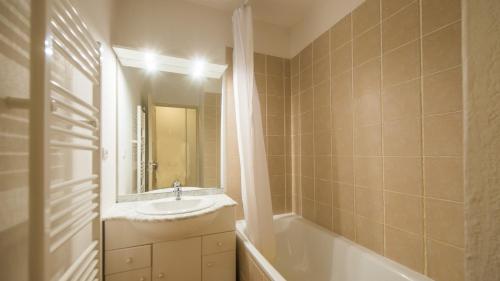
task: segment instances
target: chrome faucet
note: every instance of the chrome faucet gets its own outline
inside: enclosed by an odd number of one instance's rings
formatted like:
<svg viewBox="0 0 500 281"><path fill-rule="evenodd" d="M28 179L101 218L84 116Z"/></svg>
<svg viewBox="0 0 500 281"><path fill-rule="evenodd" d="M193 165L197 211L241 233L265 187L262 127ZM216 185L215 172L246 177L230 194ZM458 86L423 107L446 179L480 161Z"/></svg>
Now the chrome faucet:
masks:
<svg viewBox="0 0 500 281"><path fill-rule="evenodd" d="M177 181L174 181L173 185L172 185L174 189L174 191L176 195L176 200L181 200L182 192L181 182L179 180L175 180Z"/></svg>

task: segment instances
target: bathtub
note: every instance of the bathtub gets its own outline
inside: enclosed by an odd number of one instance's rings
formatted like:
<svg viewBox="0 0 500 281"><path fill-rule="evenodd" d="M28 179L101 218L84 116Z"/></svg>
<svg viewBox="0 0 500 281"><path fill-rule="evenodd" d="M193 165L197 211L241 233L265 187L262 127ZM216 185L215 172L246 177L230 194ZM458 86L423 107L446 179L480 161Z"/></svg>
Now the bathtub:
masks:
<svg viewBox="0 0 500 281"><path fill-rule="evenodd" d="M271 263L263 257L248 239L245 233L245 221L237 221L238 272L240 281L259 281L263 280L276 281L418 281L433 281L427 277L379 255L340 236L330 232L296 215L288 214L274 217L274 230L276 237L277 248L275 260Z"/></svg>

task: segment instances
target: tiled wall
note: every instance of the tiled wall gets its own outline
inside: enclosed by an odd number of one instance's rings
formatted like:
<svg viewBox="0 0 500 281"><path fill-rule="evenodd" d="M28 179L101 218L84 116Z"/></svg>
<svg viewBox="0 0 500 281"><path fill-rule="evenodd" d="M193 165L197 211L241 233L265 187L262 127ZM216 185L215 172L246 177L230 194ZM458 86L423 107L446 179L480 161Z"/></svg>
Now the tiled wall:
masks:
<svg viewBox="0 0 500 281"><path fill-rule="evenodd" d="M220 186L220 136L221 98L221 94L217 93L205 93L201 111L203 124L202 133L202 161L202 181L200 186L207 187L213 187Z"/></svg>
<svg viewBox="0 0 500 281"><path fill-rule="evenodd" d="M287 157L286 140L286 117L289 116L290 111L286 109L287 97L290 97L290 79L289 81L290 67L289 60L277 57L255 53L254 64L255 78L259 95L265 140L271 191L273 210L274 214L283 213L287 210L291 210L291 195L289 190L287 193L286 161Z"/></svg>
<svg viewBox="0 0 500 281"><path fill-rule="evenodd" d="M460 0L421 0L415 1L367 0L291 60L291 178L295 210L306 218L432 278L439 281L463 280L464 254L464 226L462 148L461 13Z"/></svg>
<svg viewBox="0 0 500 281"><path fill-rule="evenodd" d="M292 211L292 198L291 181L289 176L290 164L289 157L291 149L288 145L291 112L290 101L290 63L287 59L255 53L254 58L254 69L261 110L269 173L273 212L277 214ZM237 217L242 219L239 161L237 144L233 94L232 87L232 49L228 48L226 53L228 66L225 76L226 90L227 94L226 101L227 106L225 122L226 130L225 143L226 155L226 174L225 183L226 193L241 204L237 209Z"/></svg>

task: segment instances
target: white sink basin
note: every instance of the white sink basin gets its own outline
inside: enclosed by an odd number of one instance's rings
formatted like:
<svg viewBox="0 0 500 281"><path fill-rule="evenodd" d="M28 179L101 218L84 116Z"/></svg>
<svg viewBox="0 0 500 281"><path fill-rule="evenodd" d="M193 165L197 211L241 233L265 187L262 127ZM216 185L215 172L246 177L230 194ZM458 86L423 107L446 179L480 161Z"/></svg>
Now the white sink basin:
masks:
<svg viewBox="0 0 500 281"><path fill-rule="evenodd" d="M192 197L184 197L180 200L176 200L176 197L168 198L145 202L138 205L137 212L148 215L171 215L189 213L199 211L210 207L215 204L215 200L212 198L190 196Z"/></svg>

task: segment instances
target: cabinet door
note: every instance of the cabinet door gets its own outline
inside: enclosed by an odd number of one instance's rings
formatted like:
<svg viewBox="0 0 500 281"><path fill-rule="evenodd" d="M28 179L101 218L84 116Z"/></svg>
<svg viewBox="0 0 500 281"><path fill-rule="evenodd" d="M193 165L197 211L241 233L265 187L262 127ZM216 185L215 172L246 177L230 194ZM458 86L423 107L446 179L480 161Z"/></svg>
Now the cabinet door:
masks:
<svg viewBox="0 0 500 281"><path fill-rule="evenodd" d="M187 239L153 244L153 276L152 280L161 281L201 281L201 237Z"/></svg>
<svg viewBox="0 0 500 281"><path fill-rule="evenodd" d="M203 256L203 281L235 281L236 275L235 254L234 250L229 252L226 252L215 254Z"/></svg>

